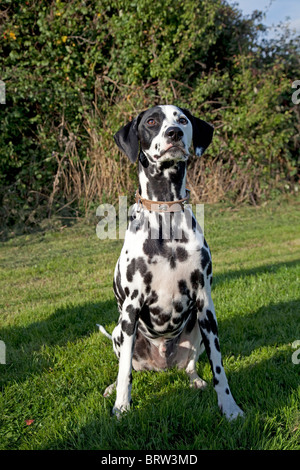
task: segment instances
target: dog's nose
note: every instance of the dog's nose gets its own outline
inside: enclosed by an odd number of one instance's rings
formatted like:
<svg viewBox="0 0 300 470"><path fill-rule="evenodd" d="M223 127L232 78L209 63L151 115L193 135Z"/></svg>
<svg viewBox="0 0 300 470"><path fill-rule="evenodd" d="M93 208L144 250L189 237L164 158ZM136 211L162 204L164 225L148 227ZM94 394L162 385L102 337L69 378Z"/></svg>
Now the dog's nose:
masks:
<svg viewBox="0 0 300 470"><path fill-rule="evenodd" d="M183 136L184 135L182 130L178 127L170 127L166 130L165 135L170 138L171 141L180 141Z"/></svg>

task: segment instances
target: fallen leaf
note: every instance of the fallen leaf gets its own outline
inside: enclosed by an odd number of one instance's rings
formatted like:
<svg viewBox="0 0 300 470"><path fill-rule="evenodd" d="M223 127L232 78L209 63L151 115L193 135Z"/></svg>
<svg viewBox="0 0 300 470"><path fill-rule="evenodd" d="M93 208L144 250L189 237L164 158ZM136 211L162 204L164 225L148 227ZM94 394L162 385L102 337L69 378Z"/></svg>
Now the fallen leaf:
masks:
<svg viewBox="0 0 300 470"><path fill-rule="evenodd" d="M25 420L26 425L29 426L36 420L33 419L27 419L29 420Z"/></svg>

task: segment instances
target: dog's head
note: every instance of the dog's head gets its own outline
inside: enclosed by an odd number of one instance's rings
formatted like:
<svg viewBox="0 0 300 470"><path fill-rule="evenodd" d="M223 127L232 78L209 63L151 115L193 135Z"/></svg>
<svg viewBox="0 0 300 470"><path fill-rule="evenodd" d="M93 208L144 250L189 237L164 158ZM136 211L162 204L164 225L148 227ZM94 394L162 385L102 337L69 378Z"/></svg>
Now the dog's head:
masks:
<svg viewBox="0 0 300 470"><path fill-rule="evenodd" d="M150 162L155 163L170 160L187 160L190 146L193 143L195 154L200 157L211 142L213 133L213 126L202 120L193 116L188 110L171 105L156 106L140 113L138 117L134 119L119 130L114 137L115 141L118 146L129 158L134 163L137 159L140 148Z"/></svg>

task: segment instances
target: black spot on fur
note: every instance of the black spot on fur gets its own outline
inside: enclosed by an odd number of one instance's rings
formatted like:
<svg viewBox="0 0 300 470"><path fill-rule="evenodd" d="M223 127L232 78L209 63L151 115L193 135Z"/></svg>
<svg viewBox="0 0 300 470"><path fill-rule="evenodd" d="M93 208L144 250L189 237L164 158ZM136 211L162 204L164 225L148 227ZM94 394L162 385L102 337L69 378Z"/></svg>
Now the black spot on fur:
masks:
<svg viewBox="0 0 300 470"><path fill-rule="evenodd" d="M175 269L176 267L176 258L174 254L172 254L169 259L171 269Z"/></svg>
<svg viewBox="0 0 300 470"><path fill-rule="evenodd" d="M121 276L119 264L118 262L117 270L117 274L114 279L113 282L113 287L114 293L116 297L119 307L119 309L122 305L125 299L125 293L122 286L121 280Z"/></svg>
<svg viewBox="0 0 300 470"><path fill-rule="evenodd" d="M204 279L203 275L198 268L191 273L190 279L192 286L193 289L196 290L200 287L203 288L204 286Z"/></svg>
<svg viewBox="0 0 300 470"><path fill-rule="evenodd" d="M153 326L150 314L150 310L148 305L146 304L144 304L141 309L140 313L140 317L141 319L145 324L148 328L153 329Z"/></svg>
<svg viewBox="0 0 300 470"><path fill-rule="evenodd" d="M147 266L145 260L141 257L137 258L133 258L127 268L126 275L128 282L132 282L134 276L137 271L139 271L142 277L145 278L147 273ZM147 285L150 278L149 274L147 278Z"/></svg>
<svg viewBox="0 0 300 470"><path fill-rule="evenodd" d="M134 322L129 322L125 320L122 320L121 325L122 331L126 333L128 336L132 336L133 335L135 330L135 326L136 326Z"/></svg>
<svg viewBox="0 0 300 470"><path fill-rule="evenodd" d="M128 265L126 275L128 282L132 282L133 278L134 275L136 270L135 267L135 259L132 259L130 264Z"/></svg>
<svg viewBox="0 0 300 470"><path fill-rule="evenodd" d="M176 252L177 259L181 262L186 261L188 257L188 253L187 250L182 247L177 247Z"/></svg>
<svg viewBox="0 0 300 470"><path fill-rule="evenodd" d="M193 214L192 219L192 231L195 232L196 232L197 226L197 222Z"/></svg>
<svg viewBox="0 0 300 470"><path fill-rule="evenodd" d="M202 337L202 338L205 348L209 361L210 359L211 353L209 341L207 336L202 325L202 321L199 321L199 325Z"/></svg>
<svg viewBox="0 0 300 470"><path fill-rule="evenodd" d="M144 254L150 258L150 259L157 255L159 256L166 257L168 256L168 252L167 248L163 242L163 240L157 239L152 239L149 237L150 238L146 239L143 245L143 250Z"/></svg>
<svg viewBox="0 0 300 470"><path fill-rule="evenodd" d="M130 322L133 322L137 320L138 312L139 314L139 309L134 308L133 305L128 305L126 309L126 312L129 314L129 318Z"/></svg>
<svg viewBox="0 0 300 470"><path fill-rule="evenodd" d="M142 167L147 168L149 167L149 161L144 153L141 151L139 155L139 162L140 162ZM139 192L140 194L141 190L139 187ZM139 168L139 171L141 171L141 168Z"/></svg>
<svg viewBox="0 0 300 470"><path fill-rule="evenodd" d="M152 280L152 276L153 277L151 272L147 272L144 277L144 281L146 284L150 284Z"/></svg>
<svg viewBox="0 0 300 470"><path fill-rule="evenodd" d="M205 330L209 333L211 331L209 322L208 321L206 318L200 320L200 328Z"/></svg>
<svg viewBox="0 0 300 470"><path fill-rule="evenodd" d="M203 271L210 260L210 257L208 251L202 247L201 250L201 264Z"/></svg>
<svg viewBox="0 0 300 470"><path fill-rule="evenodd" d="M208 277L212 272L212 264L210 261L209 264L208 264L206 273Z"/></svg>
<svg viewBox="0 0 300 470"><path fill-rule="evenodd" d="M187 286L187 284L185 280L180 280L179 282L178 280L178 285L179 291L181 295L189 295L189 290Z"/></svg>
<svg viewBox="0 0 300 470"><path fill-rule="evenodd" d="M206 315L203 319L200 320L200 327L201 327L207 331L209 333L211 332L216 335L218 334L218 331L217 324L214 317L213 313L209 310L207 308Z"/></svg>
<svg viewBox="0 0 300 470"><path fill-rule="evenodd" d="M215 344L215 346L218 352L219 351L220 353L220 347L219 342L217 337L216 337L214 342Z"/></svg>
<svg viewBox="0 0 300 470"><path fill-rule="evenodd" d="M139 298L139 303L141 307L144 305L144 294L142 293Z"/></svg>
<svg viewBox="0 0 300 470"><path fill-rule="evenodd" d="M176 312L178 313L182 312L183 308L183 307L182 303L178 301L179 302L174 302L174 305L173 303Z"/></svg>
<svg viewBox="0 0 300 470"><path fill-rule="evenodd" d="M219 384L219 379L218 381L214 375L213 380L213 385L215 386Z"/></svg>
<svg viewBox="0 0 300 470"><path fill-rule="evenodd" d="M135 299L138 295L138 291L139 290L135 289L132 294L131 296L131 300Z"/></svg>
<svg viewBox="0 0 300 470"><path fill-rule="evenodd" d="M158 296L156 292L157 291L152 290L150 296L147 297L147 304L150 305L158 301Z"/></svg>
<svg viewBox="0 0 300 470"><path fill-rule="evenodd" d="M181 315L177 317L172 318L172 320L173 324L177 326L177 325L181 325L184 320L185 320L186 316L187 315L182 314L184 315Z"/></svg>
<svg viewBox="0 0 300 470"><path fill-rule="evenodd" d="M189 334L192 331L196 323L197 319L197 312L195 308L192 311L191 315L187 323L186 328L186 330Z"/></svg>
<svg viewBox="0 0 300 470"><path fill-rule="evenodd" d="M159 315L162 311L163 310L159 307L152 307L154 308L150 308L150 312L151 314L157 316L155 315Z"/></svg>
<svg viewBox="0 0 300 470"><path fill-rule="evenodd" d="M167 313L162 313L158 315L159 316L155 318L155 322L158 326L162 326L163 325L171 319L171 315Z"/></svg>
<svg viewBox="0 0 300 470"><path fill-rule="evenodd" d="M202 312L204 305L204 300L202 299L197 299L196 304L199 311L200 312Z"/></svg>
<svg viewBox="0 0 300 470"><path fill-rule="evenodd" d="M160 170L163 170L168 169L174 166L174 161L170 160L168 161L162 162L160 166Z"/></svg>
<svg viewBox="0 0 300 470"><path fill-rule="evenodd" d="M207 318L208 319L211 329L212 333L216 335L218 334L218 330L216 321L214 316L212 312L211 312L208 308L206 312Z"/></svg>

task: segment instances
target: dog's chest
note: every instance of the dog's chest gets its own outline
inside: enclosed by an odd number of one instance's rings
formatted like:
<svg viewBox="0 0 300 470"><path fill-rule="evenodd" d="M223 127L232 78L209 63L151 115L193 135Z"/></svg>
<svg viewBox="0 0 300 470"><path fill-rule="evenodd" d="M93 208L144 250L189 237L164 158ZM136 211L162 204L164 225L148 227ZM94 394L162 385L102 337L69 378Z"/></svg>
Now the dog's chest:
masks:
<svg viewBox="0 0 300 470"><path fill-rule="evenodd" d="M195 306L196 292L203 282L203 276L201 268L201 261L203 257L203 235L189 227L185 219L171 221L169 238L162 238L162 224L158 225L158 232L153 231L154 223L149 225L146 223L135 232L130 225L127 231L117 270L124 291L129 298L133 297L135 303L139 303L140 308L139 327L144 334L154 337L162 335L174 337L180 333L189 319ZM174 237L174 229L180 227L181 231L176 233L177 238ZM210 252L204 248L206 257Z"/></svg>
<svg viewBox="0 0 300 470"><path fill-rule="evenodd" d="M138 216L134 218L128 228L120 257L120 265L123 269L123 275L126 269L126 281L135 283L139 286L146 283L146 290L149 290L149 285L157 291L169 292L174 290L179 281L188 277L193 270L200 266L202 248L204 239L202 234L198 232L193 224L192 213L190 217L180 213L175 216L171 214L165 214L161 215L153 214Z"/></svg>

